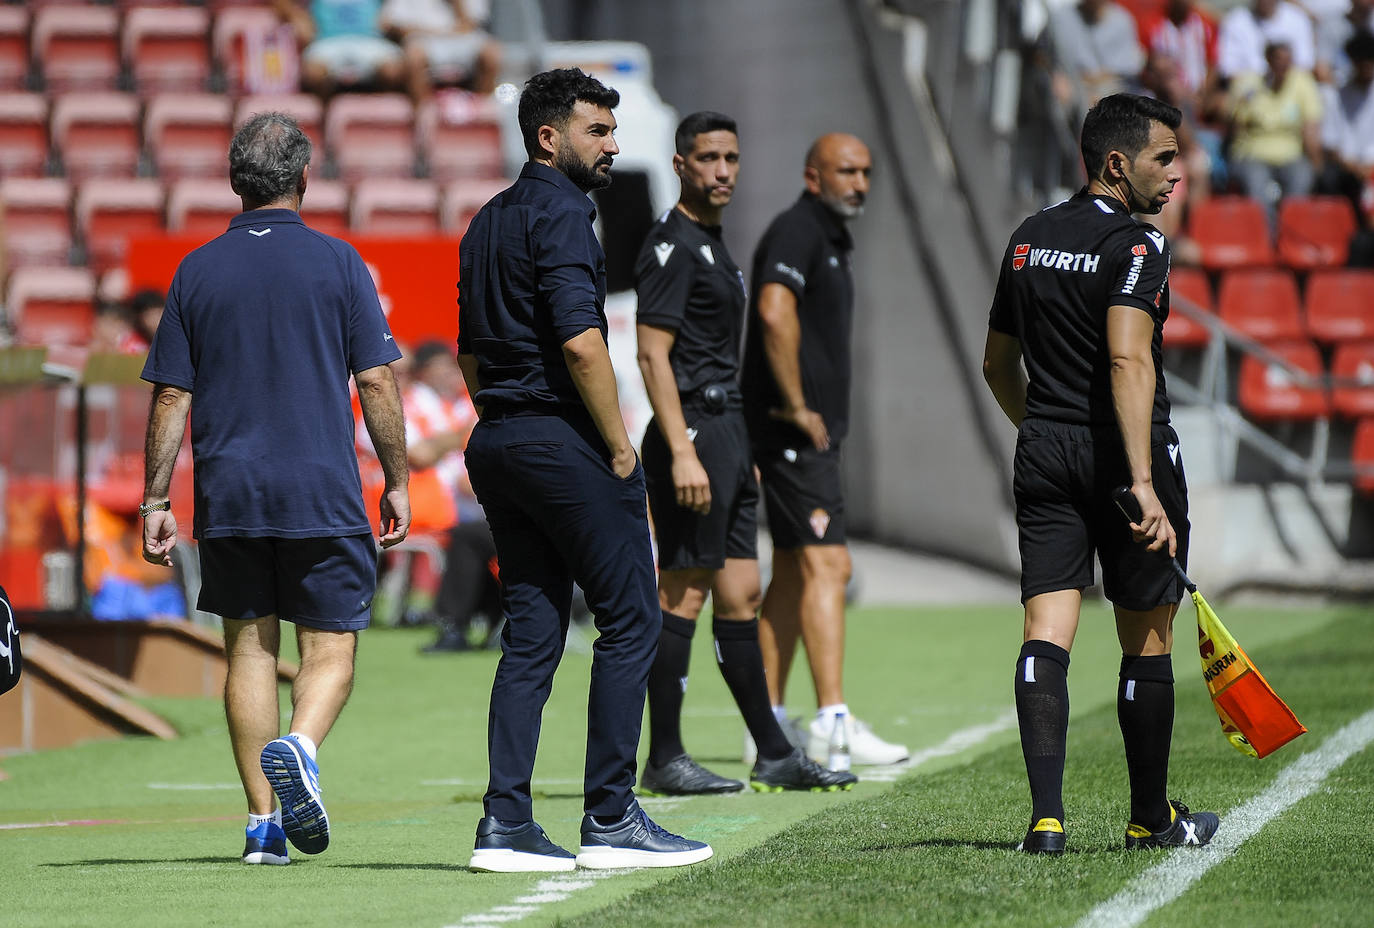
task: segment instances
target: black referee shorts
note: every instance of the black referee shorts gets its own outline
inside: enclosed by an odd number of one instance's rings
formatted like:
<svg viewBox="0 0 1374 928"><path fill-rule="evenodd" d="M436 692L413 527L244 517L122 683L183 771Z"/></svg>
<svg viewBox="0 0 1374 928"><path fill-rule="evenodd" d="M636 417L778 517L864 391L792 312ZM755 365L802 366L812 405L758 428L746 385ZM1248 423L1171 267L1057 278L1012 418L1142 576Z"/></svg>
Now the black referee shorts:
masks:
<svg viewBox="0 0 1374 928"><path fill-rule="evenodd" d="M758 487L753 471L746 423L740 411L728 410L715 414L684 406L687 428L696 430L694 446L710 482L711 507L705 516L678 505L672 477L672 457L656 421L651 421L643 439L641 454L657 544L660 570L721 569L726 558L757 559L757 525Z"/></svg>
<svg viewBox="0 0 1374 928"><path fill-rule="evenodd" d="M757 445L754 450L761 477L770 533L776 549L792 549L814 545L838 545L846 542L845 506L843 497L839 446L834 444L824 451L817 450L806 438L801 438L796 447Z"/></svg>
<svg viewBox="0 0 1374 928"><path fill-rule="evenodd" d="M1132 538L1128 523L1110 496L1116 487L1131 483L1120 436L1114 428L1098 428L1029 418L1020 425L1014 464L1014 491L1022 572L1022 602L1042 593L1089 587L1094 581L1093 553L1102 564L1104 593L1111 602L1128 610L1143 611L1182 600L1185 587L1170 565L1167 551L1152 552ZM1178 537L1177 561L1186 568L1189 539L1187 488L1178 436L1170 425L1155 425L1151 434L1153 486Z"/></svg>

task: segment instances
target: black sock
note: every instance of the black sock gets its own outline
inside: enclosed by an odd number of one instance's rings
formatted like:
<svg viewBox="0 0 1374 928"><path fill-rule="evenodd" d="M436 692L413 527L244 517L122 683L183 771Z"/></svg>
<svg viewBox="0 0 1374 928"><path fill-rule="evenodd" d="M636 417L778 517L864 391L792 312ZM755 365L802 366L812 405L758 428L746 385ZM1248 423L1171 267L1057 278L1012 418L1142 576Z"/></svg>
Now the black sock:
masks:
<svg viewBox="0 0 1374 928"><path fill-rule="evenodd" d="M1124 743L1131 795L1131 823L1157 831L1167 828L1172 820L1166 791L1174 709L1174 682L1171 655L1122 657L1117 703L1118 717Z"/></svg>
<svg viewBox="0 0 1374 928"><path fill-rule="evenodd" d="M793 748L782 731L772 710L766 684L758 637L758 622L756 618L744 622L714 618L712 627L719 669L757 746L759 758L774 760L791 755Z"/></svg>
<svg viewBox="0 0 1374 928"><path fill-rule="evenodd" d="M1032 796L1032 823L1046 817L1064 821L1062 789L1069 710L1067 675L1070 658L1068 652L1055 644L1040 639L1024 642L1017 661L1014 689L1022 747Z"/></svg>
<svg viewBox="0 0 1374 928"><path fill-rule="evenodd" d="M692 638L697 622L663 611L662 616L662 629L656 656L648 678L648 698L650 722L650 742L649 763L657 767L686 752L681 739L680 719L688 672Z"/></svg>

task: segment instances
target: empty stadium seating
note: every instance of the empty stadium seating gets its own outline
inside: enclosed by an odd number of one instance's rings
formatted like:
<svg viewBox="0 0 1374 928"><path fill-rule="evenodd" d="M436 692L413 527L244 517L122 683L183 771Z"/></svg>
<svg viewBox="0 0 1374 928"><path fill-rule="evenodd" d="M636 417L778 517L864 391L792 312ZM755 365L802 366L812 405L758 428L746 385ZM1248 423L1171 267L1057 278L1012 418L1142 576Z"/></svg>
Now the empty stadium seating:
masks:
<svg viewBox="0 0 1374 928"><path fill-rule="evenodd" d="M140 105L135 95L122 93L74 93L57 98L53 105L51 121L52 144L59 152L64 170L69 180L78 183L89 177L132 177L137 171L141 146L139 125Z"/></svg>
<svg viewBox="0 0 1374 928"><path fill-rule="evenodd" d="M302 203L301 216L305 223L322 233L338 237L345 237L349 234L350 220L350 198L348 189L342 182L312 179L309 183Z"/></svg>
<svg viewBox="0 0 1374 928"><path fill-rule="evenodd" d="M1281 365L1264 360L1254 355L1246 355L1241 362L1238 390L1238 404L1246 415L1260 422L1294 421L1309 421L1330 415L1330 403L1326 391L1321 385L1302 385L1295 376ZM1318 377L1323 373L1321 356L1314 344L1304 341L1290 341L1268 345L1269 350L1300 370Z"/></svg>
<svg viewBox="0 0 1374 928"><path fill-rule="evenodd" d="M227 171L227 152L232 133L232 102L226 96L214 94L166 94L152 98L147 105L143 131L144 143L159 176L170 181L189 176L224 178Z"/></svg>
<svg viewBox="0 0 1374 928"><path fill-rule="evenodd" d="M162 92L183 92L203 89L210 76L210 57L208 39L211 15L203 8L177 5L169 8L147 6L129 10L125 17L122 38L122 51L136 90L142 94Z"/></svg>
<svg viewBox="0 0 1374 928"><path fill-rule="evenodd" d="M1270 241L1268 221L1263 208L1257 201L1241 196L1216 196L1191 205L1191 211L1188 223L1188 234L1199 246L1203 267L1212 271L1240 267L1266 266L1274 263L1274 254Z"/></svg>
<svg viewBox="0 0 1374 928"><path fill-rule="evenodd" d="M30 67L29 38L30 14L26 7L15 5L0 6L0 90L7 91L23 90L26 86Z"/></svg>
<svg viewBox="0 0 1374 928"><path fill-rule="evenodd" d="M1332 406L1338 414L1351 418L1374 416L1374 341L1343 343L1336 348L1332 358L1331 373L1336 382L1332 389Z"/></svg>
<svg viewBox="0 0 1374 928"><path fill-rule="evenodd" d="M107 6L62 4L40 7L33 16L31 46L35 63L41 70L48 89L55 91L84 90L115 90L119 78L121 62L118 35L119 16L117 10Z"/></svg>
<svg viewBox="0 0 1374 928"><path fill-rule="evenodd" d="M493 101L463 93L445 93L421 108L417 115L417 132L422 156L427 164L430 178L443 183L459 179L501 177L504 169L501 142L501 127Z"/></svg>
<svg viewBox="0 0 1374 928"><path fill-rule="evenodd" d="M0 178L38 176L42 174L49 156L49 135L48 124L49 106L46 96L34 93L0 93Z"/></svg>
<svg viewBox="0 0 1374 928"><path fill-rule="evenodd" d="M97 274L121 262L126 252L128 239L138 235L159 235L164 229L164 191L159 181L148 179L115 181L91 180L82 185L76 197L76 220L86 248L88 264Z"/></svg>
<svg viewBox="0 0 1374 928"><path fill-rule="evenodd" d="M8 292L8 314L17 340L21 343L72 346L84 345L90 338L94 317L95 278L89 270L82 268L20 268L11 273Z"/></svg>
<svg viewBox="0 0 1374 928"><path fill-rule="evenodd" d="M465 232L472 217L493 197L509 186L511 181L503 179L473 179L453 182L446 187L441 208L441 220L444 229L449 235L460 236Z"/></svg>
<svg viewBox="0 0 1374 928"><path fill-rule="evenodd" d="M1356 475L1354 482L1356 489L1365 495L1374 495L1374 417L1359 420L1355 430L1352 446L1352 462L1361 472Z"/></svg>
<svg viewBox="0 0 1374 928"><path fill-rule="evenodd" d="M414 106L403 94L340 94L331 101L325 120L325 139L333 153L341 178L350 183L366 178L405 178L413 176L415 159Z"/></svg>
<svg viewBox="0 0 1374 928"><path fill-rule="evenodd" d="M358 182L353 193L351 220L352 229L360 235L383 236L430 237L440 233L438 209L439 205L439 188L431 181L411 179L381 178L370 178Z"/></svg>
<svg viewBox="0 0 1374 928"><path fill-rule="evenodd" d="M1169 347L1196 348L1204 345L1210 340L1210 332L1206 326L1194 320L1177 308L1180 303L1187 303L1193 308L1215 313L1215 308L1210 284L1204 271L1193 268L1178 268L1170 272L1169 281L1171 311L1165 323L1163 331L1164 344Z"/></svg>
<svg viewBox="0 0 1374 928"><path fill-rule="evenodd" d="M1356 230L1356 218L1350 200L1339 196L1295 197L1283 199L1278 214L1277 252L1280 262L1299 270L1343 266L1348 258L1350 241Z"/></svg>
<svg viewBox="0 0 1374 928"><path fill-rule="evenodd" d="M0 200L4 205L4 244L7 263L11 268L37 266L64 266L68 264L73 241L71 218L71 190L67 181L59 178L5 179L0 185Z"/></svg>
<svg viewBox="0 0 1374 928"><path fill-rule="evenodd" d="M1349 340L1374 339L1374 270L1343 269L1313 272L1307 279L1304 305L1307 329L1312 338L1324 343L1334 343Z"/></svg>
<svg viewBox="0 0 1374 928"><path fill-rule="evenodd" d="M222 179L188 178L174 183L169 189L167 204L167 227L170 232L203 235L208 239L224 232L232 218L242 211L241 200Z"/></svg>
<svg viewBox="0 0 1374 928"><path fill-rule="evenodd" d="M1218 298L1218 316L1248 337L1267 342L1304 338L1297 284L1292 272L1279 268L1262 269L1237 269L1226 274L1221 281Z"/></svg>

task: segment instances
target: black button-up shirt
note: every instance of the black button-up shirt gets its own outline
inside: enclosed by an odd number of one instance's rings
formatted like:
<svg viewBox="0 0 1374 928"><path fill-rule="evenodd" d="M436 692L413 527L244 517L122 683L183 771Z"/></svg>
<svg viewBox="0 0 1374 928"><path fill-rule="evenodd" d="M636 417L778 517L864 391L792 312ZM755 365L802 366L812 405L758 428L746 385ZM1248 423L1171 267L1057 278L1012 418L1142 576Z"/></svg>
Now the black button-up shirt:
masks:
<svg viewBox="0 0 1374 928"><path fill-rule="evenodd" d="M459 352L477 358L480 388L473 401L479 406L507 410L549 409L583 404L566 365L561 345L589 329L596 328L606 337L604 253L591 226L596 214L590 199L560 171L530 161L514 184L491 200L474 217L460 245L459 310Z"/></svg>

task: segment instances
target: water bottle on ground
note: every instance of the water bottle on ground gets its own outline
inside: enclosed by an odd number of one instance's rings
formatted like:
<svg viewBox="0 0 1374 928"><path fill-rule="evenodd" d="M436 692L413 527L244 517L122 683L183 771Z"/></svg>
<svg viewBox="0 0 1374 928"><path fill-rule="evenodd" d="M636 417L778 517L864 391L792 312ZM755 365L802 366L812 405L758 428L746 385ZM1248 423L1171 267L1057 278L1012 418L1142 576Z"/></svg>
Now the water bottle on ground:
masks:
<svg viewBox="0 0 1374 928"><path fill-rule="evenodd" d="M849 771L851 764L851 759L846 712L837 712L834 717L832 730L829 743L827 768L832 771Z"/></svg>

